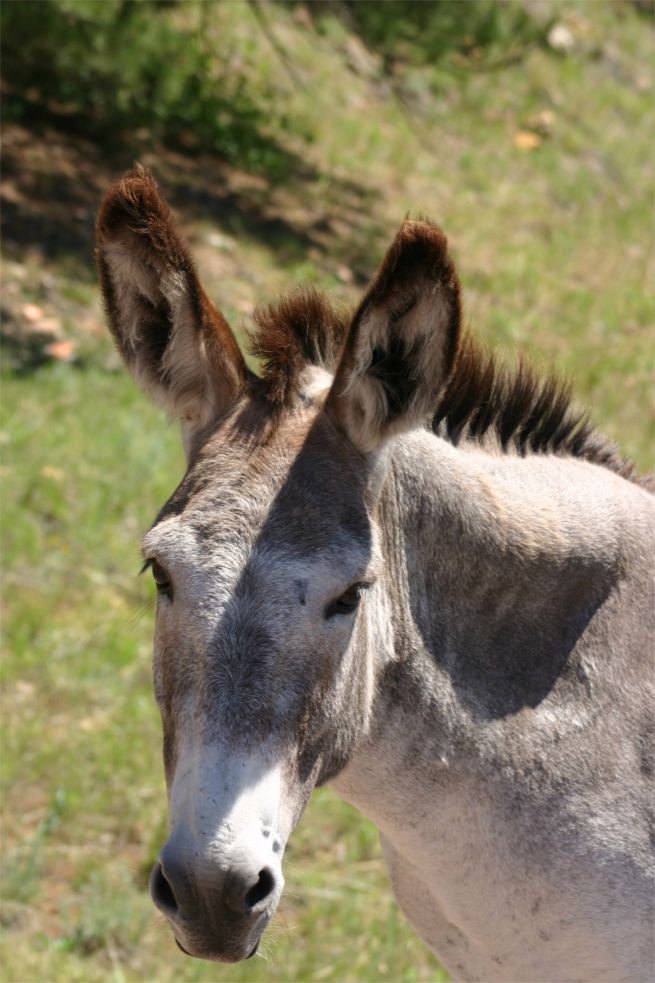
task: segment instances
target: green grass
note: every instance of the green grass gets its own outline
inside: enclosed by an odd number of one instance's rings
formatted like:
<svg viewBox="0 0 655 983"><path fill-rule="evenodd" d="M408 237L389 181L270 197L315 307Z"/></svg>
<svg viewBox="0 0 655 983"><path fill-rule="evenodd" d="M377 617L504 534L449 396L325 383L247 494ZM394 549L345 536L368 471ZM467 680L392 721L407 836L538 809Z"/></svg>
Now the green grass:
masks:
<svg viewBox="0 0 655 983"><path fill-rule="evenodd" d="M69 254L50 260L40 252L38 234L29 249L12 248L5 279L13 309L28 301L43 305L77 344L78 362L25 369L10 350L2 384L2 501L4 662L2 668L3 978L14 983L45 981L403 981L447 979L399 913L391 898L374 829L326 790L316 795L288 847L285 897L260 958L234 968L204 964L181 956L146 895L148 870L165 836L166 816L158 718L150 686L151 582L138 578L140 536L183 472L177 431L146 403L111 355L108 340L85 328L100 318L90 265ZM460 43L431 66L398 63L405 107L382 77L378 55L361 51L361 37L327 14L316 33L291 5L267 10L278 43L289 55L300 84L293 82L246 4L215 4L206 25L207 41L218 53L237 52L247 98L257 104L264 89L284 112L271 136L311 170L271 181L233 172L239 208L194 208L181 214L207 284L238 327L252 305L297 282L314 282L353 302L360 289L346 282L372 270L404 212L426 212L444 225L459 263L466 295L466 318L483 337L511 351L528 350L571 375L581 404L643 469L653 468L652 351L653 299L652 37L649 25L627 5L551 3L550 14L570 24L579 46L566 58L536 44L519 61L486 72L456 60ZM167 187L210 188L220 165L153 151L144 155ZM534 116L549 111L548 134L529 152L516 145L517 132L535 132ZM282 218L280 226L252 224L251 215ZM56 285L47 294L38 284L45 271Z"/></svg>

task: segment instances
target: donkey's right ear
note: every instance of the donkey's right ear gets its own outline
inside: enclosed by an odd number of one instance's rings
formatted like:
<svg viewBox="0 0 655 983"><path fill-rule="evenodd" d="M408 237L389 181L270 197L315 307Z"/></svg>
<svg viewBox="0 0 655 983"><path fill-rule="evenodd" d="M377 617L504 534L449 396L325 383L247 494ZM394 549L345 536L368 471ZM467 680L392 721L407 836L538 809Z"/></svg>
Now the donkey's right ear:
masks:
<svg viewBox="0 0 655 983"><path fill-rule="evenodd" d="M228 409L239 393L249 373L230 327L206 296L171 213L149 172L139 166L109 187L101 206L96 223L97 263L111 331L125 363L143 389L173 415L181 417L191 431L204 426Z"/></svg>
<svg viewBox="0 0 655 983"><path fill-rule="evenodd" d="M459 280L444 235L438 227L427 221L406 220L398 232L351 323L326 406L328 412L357 448L366 453L371 452L392 434L427 424L435 412L453 364L459 340L461 313Z"/></svg>

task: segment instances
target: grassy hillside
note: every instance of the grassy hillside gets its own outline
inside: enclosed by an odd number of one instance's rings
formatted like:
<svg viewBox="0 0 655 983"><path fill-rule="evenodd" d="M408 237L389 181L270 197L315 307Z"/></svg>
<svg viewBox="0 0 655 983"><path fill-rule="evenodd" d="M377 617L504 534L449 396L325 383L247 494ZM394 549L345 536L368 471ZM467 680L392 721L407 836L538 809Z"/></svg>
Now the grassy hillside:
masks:
<svg viewBox="0 0 655 983"><path fill-rule="evenodd" d="M286 895L261 957L237 967L218 967L184 958L152 910L146 888L148 870L166 834L158 717L150 691L151 585L137 578L139 537L182 473L177 433L143 398L123 372L104 332L92 265L92 226L97 200L113 175L139 158L152 168L180 216L207 285L237 329L249 323L253 305L298 282L314 282L344 301L355 301L402 216L424 212L444 225L461 268L467 320L481 336L509 351L525 350L571 375L581 404L643 469L653 468L653 22L631 3L439 4L99 4L72 2L4 5L5 76L2 446L4 645L2 704L3 897L1 953L8 981L408 981L446 978L395 908L380 861L376 831L327 791L317 794L288 848Z"/></svg>

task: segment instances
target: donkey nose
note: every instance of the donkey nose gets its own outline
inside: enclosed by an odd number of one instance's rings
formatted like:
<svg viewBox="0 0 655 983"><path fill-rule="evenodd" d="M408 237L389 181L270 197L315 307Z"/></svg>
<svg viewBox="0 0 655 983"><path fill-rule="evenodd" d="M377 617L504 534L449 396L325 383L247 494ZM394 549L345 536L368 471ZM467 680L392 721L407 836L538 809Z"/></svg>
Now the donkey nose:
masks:
<svg viewBox="0 0 655 983"><path fill-rule="evenodd" d="M266 906L266 902L275 894L277 883L276 875L270 867L264 867L258 871L246 868L230 871L225 880L223 895L224 902L232 911L238 914L248 914L261 910Z"/></svg>
<svg viewBox="0 0 655 983"><path fill-rule="evenodd" d="M188 856L174 848L170 841L164 847L153 869L150 880L150 892L156 907L169 918L176 920L188 920L198 918L207 906L217 911L222 908L241 916L261 914L281 891L283 884L280 873L274 867L255 860L234 862L228 867L196 868L188 862Z"/></svg>
<svg viewBox="0 0 655 983"><path fill-rule="evenodd" d="M161 859L154 864L150 879L150 890L151 896L157 908L170 917L174 916L178 910L178 904L175 892L171 883L165 872Z"/></svg>

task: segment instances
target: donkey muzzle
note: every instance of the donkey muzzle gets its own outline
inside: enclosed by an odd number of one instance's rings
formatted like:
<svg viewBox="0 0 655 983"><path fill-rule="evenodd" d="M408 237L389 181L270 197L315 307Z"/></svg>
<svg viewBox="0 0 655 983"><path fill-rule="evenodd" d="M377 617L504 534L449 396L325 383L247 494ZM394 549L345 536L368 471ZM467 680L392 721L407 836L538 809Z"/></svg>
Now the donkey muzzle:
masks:
<svg viewBox="0 0 655 983"><path fill-rule="evenodd" d="M279 858L263 839L258 849L223 858L199 856L191 844L179 844L173 836L163 848L151 874L150 890L153 901L170 923L178 946L189 955L217 961L236 962L254 954L262 934L276 909L284 885Z"/></svg>

